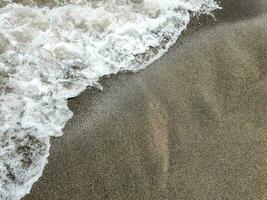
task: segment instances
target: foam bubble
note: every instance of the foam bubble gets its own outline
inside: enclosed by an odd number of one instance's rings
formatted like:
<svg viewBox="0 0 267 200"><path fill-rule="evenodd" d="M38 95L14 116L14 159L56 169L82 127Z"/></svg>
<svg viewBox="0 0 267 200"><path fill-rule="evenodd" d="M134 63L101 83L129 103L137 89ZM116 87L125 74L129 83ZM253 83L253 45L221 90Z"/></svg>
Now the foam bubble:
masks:
<svg viewBox="0 0 267 200"><path fill-rule="evenodd" d="M136 71L145 67L166 52L186 27L190 19L189 11L195 14L208 13L219 7L213 0L173 0L169 1L149 0L73 1L59 1L37 0L33 1L19 0L4 0L0 9L0 160L0 199L13 200L20 199L29 192L33 184L41 175L49 155L50 137L61 136L66 122L72 117L72 113L67 106L67 99L76 96L88 86L99 86L98 79L105 75L114 74L124 70L131 70Z"/></svg>

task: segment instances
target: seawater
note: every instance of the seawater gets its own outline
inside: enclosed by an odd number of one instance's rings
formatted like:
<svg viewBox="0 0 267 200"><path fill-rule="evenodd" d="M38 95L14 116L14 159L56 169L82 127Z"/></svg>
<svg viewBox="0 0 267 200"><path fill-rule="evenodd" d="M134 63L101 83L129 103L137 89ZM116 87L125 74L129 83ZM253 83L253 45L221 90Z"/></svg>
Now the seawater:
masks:
<svg viewBox="0 0 267 200"><path fill-rule="evenodd" d="M219 8L218 4L212 0L104 0L100 1L92 0L85 1L68 0L1 0L0 6L0 200L17 200L29 193L33 183L37 181L46 165L50 146L50 138L63 135L62 130L68 120L73 116L67 105L67 99L76 96L89 86L102 88L98 82L99 78L105 75L114 74L124 70L137 71L144 68L164 53L177 39L189 22L192 15L209 14L215 9Z"/></svg>

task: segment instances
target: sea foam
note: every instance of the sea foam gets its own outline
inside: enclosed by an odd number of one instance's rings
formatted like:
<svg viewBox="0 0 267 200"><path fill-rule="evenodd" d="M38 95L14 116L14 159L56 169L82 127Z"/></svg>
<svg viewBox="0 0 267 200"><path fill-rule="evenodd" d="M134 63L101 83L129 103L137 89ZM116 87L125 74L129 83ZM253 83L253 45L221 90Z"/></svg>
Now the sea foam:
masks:
<svg viewBox="0 0 267 200"><path fill-rule="evenodd" d="M177 39L189 22L191 16L210 12L220 7L212 0L111 0L107 1L41 0L30 1L24 0L6 0L1 2L0 15L0 199L9 200L17 200L29 193L32 186L42 174L49 154L50 138L63 135L62 130L68 120L73 116L67 105L67 99L76 96L89 86L102 87L98 82L99 78L105 75L114 74L124 70L137 71L145 67L163 54Z"/></svg>

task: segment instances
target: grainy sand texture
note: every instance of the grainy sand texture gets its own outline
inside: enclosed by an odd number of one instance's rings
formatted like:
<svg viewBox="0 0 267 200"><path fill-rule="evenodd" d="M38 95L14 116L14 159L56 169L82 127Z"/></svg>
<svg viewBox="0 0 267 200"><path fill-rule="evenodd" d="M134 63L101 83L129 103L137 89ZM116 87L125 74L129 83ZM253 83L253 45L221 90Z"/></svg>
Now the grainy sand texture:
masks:
<svg viewBox="0 0 267 200"><path fill-rule="evenodd" d="M146 69L136 74L127 73L105 78L102 82L104 90L89 89L77 97L69 101L69 105L75 116L68 123L64 130L64 136L53 140L48 164L41 179L33 186L31 194L27 195L23 200L99 200L103 199L122 200L167 200L267 200L267 194L267 16L266 1L240 0L225 1L221 2L224 9L215 13L218 22L205 26L205 20L195 19L188 31L170 51Z"/></svg>

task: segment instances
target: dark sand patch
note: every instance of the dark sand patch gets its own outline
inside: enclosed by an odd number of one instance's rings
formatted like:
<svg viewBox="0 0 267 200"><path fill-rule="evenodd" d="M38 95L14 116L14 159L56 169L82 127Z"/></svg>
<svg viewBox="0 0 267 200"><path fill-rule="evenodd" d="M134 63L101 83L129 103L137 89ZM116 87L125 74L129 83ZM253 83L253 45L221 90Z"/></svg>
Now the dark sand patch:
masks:
<svg viewBox="0 0 267 200"><path fill-rule="evenodd" d="M179 48L172 48L169 52L147 69L137 74L128 74L112 77L103 81L105 91L89 90L74 99L70 100L70 107L75 114L64 129L65 136L53 140L49 162L39 182L34 185L32 192L25 200L52 200L123 199L165 199L206 200L210 199L261 200L267 199L267 109L267 16L261 17L228 23L212 28L188 35L184 43L178 43ZM235 9L224 9L224 16L235 15L239 10L236 3L232 3ZM246 4L249 10L254 1L236 1L241 4Z"/></svg>
<svg viewBox="0 0 267 200"><path fill-rule="evenodd" d="M224 9L224 10L218 11L216 15L218 19L219 22L230 22L237 21L249 18L258 16L266 12L267 8L267 1L265 0L220 0L220 4ZM224 11L227 10L227 15Z"/></svg>

